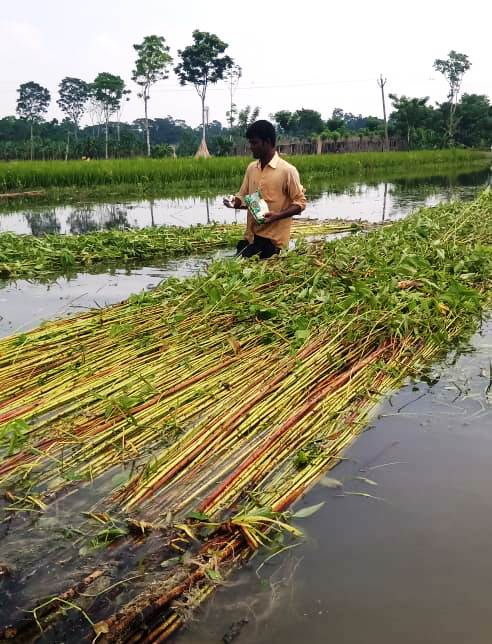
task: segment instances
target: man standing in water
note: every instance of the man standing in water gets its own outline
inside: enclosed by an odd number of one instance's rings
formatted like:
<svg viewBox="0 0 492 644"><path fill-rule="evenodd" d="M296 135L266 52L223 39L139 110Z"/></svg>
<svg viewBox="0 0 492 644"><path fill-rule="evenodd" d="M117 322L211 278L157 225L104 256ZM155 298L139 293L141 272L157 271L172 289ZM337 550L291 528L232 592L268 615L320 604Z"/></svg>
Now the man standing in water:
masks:
<svg viewBox="0 0 492 644"><path fill-rule="evenodd" d="M252 214L248 210L245 238L238 243L237 251L243 258L258 255L260 259L265 259L277 254L288 245L292 223L292 217L303 211L306 206L306 199L297 168L280 158L276 150L276 135L274 126L266 120L259 120L248 127L246 134L253 157L258 160L249 164L239 191L231 201L224 199L224 205L233 208L245 208L244 197L259 191L262 197L267 203L269 211L265 216L265 223L260 224L256 222Z"/></svg>

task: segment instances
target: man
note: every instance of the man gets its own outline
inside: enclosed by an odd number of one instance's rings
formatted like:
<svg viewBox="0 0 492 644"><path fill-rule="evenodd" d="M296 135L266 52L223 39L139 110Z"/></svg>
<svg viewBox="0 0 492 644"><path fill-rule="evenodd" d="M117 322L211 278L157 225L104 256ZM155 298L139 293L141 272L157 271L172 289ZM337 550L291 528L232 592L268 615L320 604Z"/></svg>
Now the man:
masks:
<svg viewBox="0 0 492 644"><path fill-rule="evenodd" d="M246 135L255 161L248 166L240 189L232 203L225 198L224 203L227 207L245 208L244 197L259 190L263 199L268 203L269 211L265 216L265 223L257 224L248 210L245 239L240 241L237 248L238 254L244 257L258 255L260 259L265 259L279 253L280 249L288 246L293 216L303 211L306 206L306 199L297 169L280 157L276 151L276 135L274 126L266 120L258 120L247 128Z"/></svg>

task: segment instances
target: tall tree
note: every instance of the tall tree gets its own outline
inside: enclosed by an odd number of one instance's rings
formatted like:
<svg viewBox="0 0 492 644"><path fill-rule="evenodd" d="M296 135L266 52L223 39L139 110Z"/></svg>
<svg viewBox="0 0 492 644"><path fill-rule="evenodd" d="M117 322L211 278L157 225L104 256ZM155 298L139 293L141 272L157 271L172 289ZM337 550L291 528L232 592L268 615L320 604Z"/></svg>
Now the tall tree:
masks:
<svg viewBox="0 0 492 644"><path fill-rule="evenodd" d="M296 125L297 134L302 137L316 135L322 132L325 128L325 124L319 112L315 110L302 108L294 112L294 121Z"/></svg>
<svg viewBox="0 0 492 644"><path fill-rule="evenodd" d="M202 110L202 140L196 156L210 156L207 148L206 139L205 108L206 93L209 85L214 84L223 79L226 72L233 66L234 62L230 56L223 54L229 45L220 39L215 34L195 30L192 35L194 43L181 50L177 51L182 61L174 69L182 86L188 83L193 84L201 100Z"/></svg>
<svg viewBox="0 0 492 644"><path fill-rule="evenodd" d="M465 93L458 104L456 114L456 141L468 147L485 147L489 148L492 142L492 106L489 99L486 95L468 94Z"/></svg>
<svg viewBox="0 0 492 644"><path fill-rule="evenodd" d="M41 121L43 114L47 113L51 98L49 90L34 82L29 82L20 85L17 91L19 95L17 101L17 105L16 110L20 117L24 119L30 123L30 159L33 160L34 156L34 148L33 127L34 123Z"/></svg>
<svg viewBox="0 0 492 644"><path fill-rule="evenodd" d="M230 131L230 140L232 140L232 131L237 113L238 113L237 106L234 102L234 95L239 83L239 81L242 75L242 69L239 65L235 64L227 70L224 75L224 80L228 87L230 102L229 110L226 113L226 118L229 124Z"/></svg>
<svg viewBox="0 0 492 644"><path fill-rule="evenodd" d="M447 133L447 142L449 146L453 146L454 142L456 126L455 117L463 77L467 70L472 66L466 54L459 53L452 49L448 55L448 59L436 59L433 65L434 69L444 75L449 87L448 95L449 107L449 111Z"/></svg>
<svg viewBox="0 0 492 644"><path fill-rule="evenodd" d="M403 95L400 97L394 94L388 94L391 100L395 109L390 118L391 123L396 133L406 139L408 148L412 149L416 146L417 131L428 127L432 118L433 109L426 104L430 97L416 98L409 98Z"/></svg>
<svg viewBox="0 0 492 644"><path fill-rule="evenodd" d="M296 126L294 115L293 113L287 110L281 110L269 115L274 120L281 134L287 135L292 134Z"/></svg>
<svg viewBox="0 0 492 644"><path fill-rule="evenodd" d="M59 97L57 101L58 105L73 125L74 134L77 139L80 120L85 110L87 102L90 96L90 88L89 84L79 78L66 77L59 83ZM66 159L68 158L70 137L70 128L67 129Z"/></svg>
<svg viewBox="0 0 492 644"><path fill-rule="evenodd" d="M147 154L150 158L151 153L148 114L148 103L150 96L150 87L159 81L168 79L168 68L173 59L169 53L169 48L165 43L164 37L152 35L146 36L140 44L134 44L133 47L137 53L137 59L135 62L135 68L132 73L132 80L142 88L141 92L137 95L144 100L144 113L146 144Z"/></svg>
<svg viewBox="0 0 492 644"><path fill-rule="evenodd" d="M105 126L105 158L108 159L109 122L110 116L119 111L123 98L131 91L126 89L124 81L121 77L105 72L98 74L91 86L92 93L104 116Z"/></svg>
<svg viewBox="0 0 492 644"><path fill-rule="evenodd" d="M339 108L334 108L331 118L328 119L326 124L329 131L338 131L343 130L346 126L345 113L344 115L343 109Z"/></svg>
<svg viewBox="0 0 492 644"><path fill-rule="evenodd" d="M285 110L281 110L271 115L278 127L280 133L289 136L298 136L302 137L316 135L322 132L325 128L325 124L319 112L311 109L302 108L293 112Z"/></svg>

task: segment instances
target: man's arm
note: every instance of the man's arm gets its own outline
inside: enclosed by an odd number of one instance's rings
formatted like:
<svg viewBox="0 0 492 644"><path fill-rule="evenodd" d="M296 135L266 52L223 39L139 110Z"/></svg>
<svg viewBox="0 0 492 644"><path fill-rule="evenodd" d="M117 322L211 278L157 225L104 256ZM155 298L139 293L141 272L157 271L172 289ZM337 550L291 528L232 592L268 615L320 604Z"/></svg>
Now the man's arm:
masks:
<svg viewBox="0 0 492 644"><path fill-rule="evenodd" d="M302 212L303 208L298 204L292 204L290 207L278 213L274 213L270 212L265 214L265 219L266 223L271 223L274 221L294 216Z"/></svg>

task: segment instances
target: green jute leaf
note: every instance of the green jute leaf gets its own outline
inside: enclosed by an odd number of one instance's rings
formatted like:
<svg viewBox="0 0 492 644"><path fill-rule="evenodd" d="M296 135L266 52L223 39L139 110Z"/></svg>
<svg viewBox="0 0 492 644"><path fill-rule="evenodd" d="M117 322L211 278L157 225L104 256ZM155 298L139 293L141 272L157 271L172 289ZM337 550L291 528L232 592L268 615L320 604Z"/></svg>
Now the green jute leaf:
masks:
<svg viewBox="0 0 492 644"><path fill-rule="evenodd" d="M310 336L308 335L310 334L309 330L306 329L296 330L295 335L296 339L305 339Z"/></svg>
<svg viewBox="0 0 492 644"><path fill-rule="evenodd" d="M220 581L223 579L218 571L213 569L208 569L210 570L206 570L206 575L213 581Z"/></svg>
<svg viewBox="0 0 492 644"><path fill-rule="evenodd" d="M210 521L210 517L207 515L201 512L197 511L192 511L188 513L187 518L195 519L201 521L207 522Z"/></svg>

